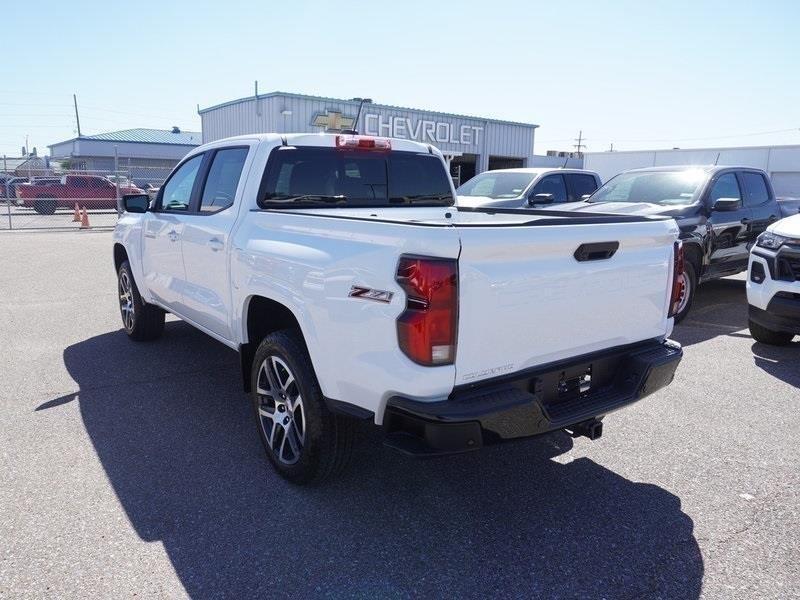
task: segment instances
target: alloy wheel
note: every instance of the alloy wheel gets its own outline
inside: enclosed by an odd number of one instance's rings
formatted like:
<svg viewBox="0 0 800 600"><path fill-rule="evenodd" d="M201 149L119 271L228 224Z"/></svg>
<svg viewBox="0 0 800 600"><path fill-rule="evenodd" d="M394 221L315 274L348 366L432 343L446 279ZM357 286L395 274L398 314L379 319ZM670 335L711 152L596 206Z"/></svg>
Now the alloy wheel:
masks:
<svg viewBox="0 0 800 600"><path fill-rule="evenodd" d="M135 316L135 312L131 282L127 272L122 270L119 277L119 296L121 315L125 329L129 332L133 330Z"/></svg>
<svg viewBox="0 0 800 600"><path fill-rule="evenodd" d="M266 357L259 369L257 382L258 408L259 419L267 444L278 461L288 465L295 464L300 458L305 442L306 422L303 401L295 376L283 360L275 355Z"/></svg>

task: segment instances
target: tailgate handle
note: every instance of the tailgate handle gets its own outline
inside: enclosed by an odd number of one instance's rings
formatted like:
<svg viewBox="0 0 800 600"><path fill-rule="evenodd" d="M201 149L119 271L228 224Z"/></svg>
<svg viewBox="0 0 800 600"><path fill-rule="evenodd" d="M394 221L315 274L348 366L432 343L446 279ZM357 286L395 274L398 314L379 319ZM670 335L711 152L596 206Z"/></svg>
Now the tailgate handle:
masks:
<svg viewBox="0 0 800 600"><path fill-rule="evenodd" d="M580 262L600 260L605 260L610 258L615 254L619 247L619 241L608 242L588 243L580 245L576 250L574 254L575 259Z"/></svg>

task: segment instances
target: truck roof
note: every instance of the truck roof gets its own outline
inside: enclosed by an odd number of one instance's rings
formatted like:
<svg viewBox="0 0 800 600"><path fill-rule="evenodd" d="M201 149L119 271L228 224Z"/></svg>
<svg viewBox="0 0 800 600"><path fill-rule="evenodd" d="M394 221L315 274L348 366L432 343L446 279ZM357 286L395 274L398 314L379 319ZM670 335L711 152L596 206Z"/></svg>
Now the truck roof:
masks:
<svg viewBox="0 0 800 600"><path fill-rule="evenodd" d="M191 155L211 147L217 147L244 140L277 141L286 140L287 144L296 145L327 147L335 147L337 136L352 135L344 132L322 133L260 133L235 136L213 141L193 149ZM392 150L416 152L427 152L432 151L437 154L442 154L434 145L398 138L391 137L356 134L361 137L390 140Z"/></svg>
<svg viewBox="0 0 800 600"><path fill-rule="evenodd" d="M495 173L501 172L516 173L523 173L535 175L540 175L548 173L576 173L597 175L597 173L590 170L575 168L553 167L526 167L522 168L495 169L490 172Z"/></svg>
<svg viewBox="0 0 800 600"><path fill-rule="evenodd" d="M625 172L670 172L679 171L698 170L709 174L713 174L724 170L737 169L750 170L764 172L762 169L741 165L673 165L669 166L661 166L645 167L626 170Z"/></svg>

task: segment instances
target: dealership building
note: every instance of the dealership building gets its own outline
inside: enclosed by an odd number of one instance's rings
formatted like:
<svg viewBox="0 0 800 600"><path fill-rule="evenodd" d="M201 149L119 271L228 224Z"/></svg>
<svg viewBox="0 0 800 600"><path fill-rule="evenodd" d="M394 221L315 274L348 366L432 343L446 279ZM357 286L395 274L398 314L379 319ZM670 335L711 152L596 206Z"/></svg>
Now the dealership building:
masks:
<svg viewBox="0 0 800 600"><path fill-rule="evenodd" d="M360 101L302 95L293 93L273 92L239 99L199 110L202 126L203 143L231 136L267 132L286 133L331 131L355 128L362 134L409 139L433 145L442 151L450 165L451 173L456 181L465 181L480 172L493 169L534 166L538 158L533 155L535 131L538 125L370 103L363 105L359 122L355 123Z"/></svg>

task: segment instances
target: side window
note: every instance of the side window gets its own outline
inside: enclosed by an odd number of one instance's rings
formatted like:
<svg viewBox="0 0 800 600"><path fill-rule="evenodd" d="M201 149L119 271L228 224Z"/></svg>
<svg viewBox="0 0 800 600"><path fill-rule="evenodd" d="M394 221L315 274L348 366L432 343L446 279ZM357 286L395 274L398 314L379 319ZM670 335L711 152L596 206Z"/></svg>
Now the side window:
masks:
<svg viewBox="0 0 800 600"><path fill-rule="evenodd" d="M205 182L200 207L200 212L215 212L226 209L233 204L244 163L248 153L249 148L231 148L220 150L216 152Z"/></svg>
<svg viewBox="0 0 800 600"><path fill-rule="evenodd" d="M725 173L714 183L709 195L709 206L713 207L714 203L721 198L736 198L741 200L741 194L737 179L734 173Z"/></svg>
<svg viewBox="0 0 800 600"><path fill-rule="evenodd" d="M192 191L197 174L203 158L202 153L192 158L186 162L172 175L163 188L163 193L161 203L161 209L168 211L187 211L190 203Z"/></svg>
<svg viewBox="0 0 800 600"><path fill-rule="evenodd" d="M769 194L767 186L763 176L759 173L749 172L741 172L740 175L743 181L745 192L745 206L751 207L761 205L769 200Z"/></svg>
<svg viewBox="0 0 800 600"><path fill-rule="evenodd" d="M566 174L564 175L570 183L571 193L568 201L580 201L584 195L591 195L597 188L597 183L594 176L583 174Z"/></svg>
<svg viewBox="0 0 800 600"><path fill-rule="evenodd" d="M567 201L567 192L564 180L562 175L549 175L544 178L535 185L529 197L532 199L536 194L551 194L553 197L553 203L562 203Z"/></svg>

